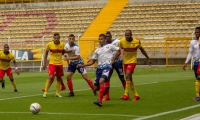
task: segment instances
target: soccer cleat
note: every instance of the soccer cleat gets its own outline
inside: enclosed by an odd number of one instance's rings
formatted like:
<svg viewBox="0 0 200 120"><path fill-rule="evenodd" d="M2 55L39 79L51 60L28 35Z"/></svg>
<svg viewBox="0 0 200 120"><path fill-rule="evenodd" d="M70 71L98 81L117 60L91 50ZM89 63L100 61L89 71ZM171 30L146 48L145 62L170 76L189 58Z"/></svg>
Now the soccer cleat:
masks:
<svg viewBox="0 0 200 120"><path fill-rule="evenodd" d="M200 101L200 97L196 97L192 99L195 101Z"/></svg>
<svg viewBox="0 0 200 120"><path fill-rule="evenodd" d="M109 101L111 99L109 98L103 98L102 101Z"/></svg>
<svg viewBox="0 0 200 120"><path fill-rule="evenodd" d="M18 93L17 89L13 91L15 92L13 93Z"/></svg>
<svg viewBox="0 0 200 120"><path fill-rule="evenodd" d="M70 92L67 96L67 97L71 97L75 96L73 92Z"/></svg>
<svg viewBox="0 0 200 120"><path fill-rule="evenodd" d="M42 88L42 91L45 92L45 88Z"/></svg>
<svg viewBox="0 0 200 120"><path fill-rule="evenodd" d="M2 89L6 88L5 87L5 81L3 79L2 84Z"/></svg>
<svg viewBox="0 0 200 120"><path fill-rule="evenodd" d="M128 100L129 98L129 96L125 95L123 95L123 97L122 95L120 99L124 100Z"/></svg>
<svg viewBox="0 0 200 120"><path fill-rule="evenodd" d="M66 88L66 86L62 86L60 89L62 91L64 91Z"/></svg>
<svg viewBox="0 0 200 120"><path fill-rule="evenodd" d="M98 100L95 102L93 102L94 104L100 106L98 107L102 107L102 102L101 104Z"/></svg>
<svg viewBox="0 0 200 120"><path fill-rule="evenodd" d="M55 97L57 97L61 98L62 96L58 94L56 94Z"/></svg>
<svg viewBox="0 0 200 120"><path fill-rule="evenodd" d="M140 97L139 96L135 96L132 100L132 101L136 101L140 99Z"/></svg>
<svg viewBox="0 0 200 120"><path fill-rule="evenodd" d="M43 96L45 99L47 97L47 93L44 93Z"/></svg>

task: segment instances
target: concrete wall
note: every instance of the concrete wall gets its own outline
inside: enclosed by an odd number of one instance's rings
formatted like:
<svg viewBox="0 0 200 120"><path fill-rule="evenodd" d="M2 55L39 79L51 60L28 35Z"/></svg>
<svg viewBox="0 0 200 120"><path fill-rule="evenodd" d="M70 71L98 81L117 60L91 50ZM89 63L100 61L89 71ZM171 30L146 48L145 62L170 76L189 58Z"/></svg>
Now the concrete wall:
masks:
<svg viewBox="0 0 200 120"><path fill-rule="evenodd" d="M40 3L32 3L16 4L9 4L5 5L5 4L0 5L0 9L23 9L36 8L40 8L55 7L64 7L79 6L84 6L99 5L104 5L109 1L107 0L96 0L94 1L77 1L61 2L50 2L46 3L48 2Z"/></svg>

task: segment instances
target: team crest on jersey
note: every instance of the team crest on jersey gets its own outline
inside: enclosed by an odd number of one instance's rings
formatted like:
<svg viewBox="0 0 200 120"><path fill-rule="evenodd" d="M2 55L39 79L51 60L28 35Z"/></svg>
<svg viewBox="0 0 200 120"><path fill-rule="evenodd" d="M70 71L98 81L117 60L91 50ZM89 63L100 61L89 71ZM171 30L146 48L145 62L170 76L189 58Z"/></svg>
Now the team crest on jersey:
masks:
<svg viewBox="0 0 200 120"><path fill-rule="evenodd" d="M133 47L135 47L135 44L132 44Z"/></svg>

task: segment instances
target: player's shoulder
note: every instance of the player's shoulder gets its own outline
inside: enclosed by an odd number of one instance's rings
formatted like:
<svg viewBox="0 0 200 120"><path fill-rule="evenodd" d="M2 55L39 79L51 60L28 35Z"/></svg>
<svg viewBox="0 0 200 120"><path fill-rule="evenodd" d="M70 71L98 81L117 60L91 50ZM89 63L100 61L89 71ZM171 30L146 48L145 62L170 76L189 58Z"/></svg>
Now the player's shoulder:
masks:
<svg viewBox="0 0 200 120"><path fill-rule="evenodd" d="M54 41L52 41L54 40L50 41L46 44L49 45L55 44L54 43Z"/></svg>
<svg viewBox="0 0 200 120"><path fill-rule="evenodd" d="M190 41L190 44L197 44L198 42L199 41L194 39Z"/></svg>
<svg viewBox="0 0 200 120"><path fill-rule="evenodd" d="M139 39L133 38L133 42L135 42L139 43L141 41Z"/></svg>
<svg viewBox="0 0 200 120"><path fill-rule="evenodd" d="M9 56L15 57L13 56L15 55L11 52L9 52Z"/></svg>

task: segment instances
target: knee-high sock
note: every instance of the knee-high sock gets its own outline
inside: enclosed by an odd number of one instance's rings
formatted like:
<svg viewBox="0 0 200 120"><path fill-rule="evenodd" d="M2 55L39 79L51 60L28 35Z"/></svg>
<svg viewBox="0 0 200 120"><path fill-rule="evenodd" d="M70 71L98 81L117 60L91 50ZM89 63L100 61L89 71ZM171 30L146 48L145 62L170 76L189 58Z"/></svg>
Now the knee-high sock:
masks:
<svg viewBox="0 0 200 120"><path fill-rule="evenodd" d="M200 84L199 80L196 80L195 84L195 88L196 96L199 97L200 87L199 88Z"/></svg>
<svg viewBox="0 0 200 120"><path fill-rule="evenodd" d="M68 80L67 83L68 87L70 92L73 92L73 85L72 80Z"/></svg>
<svg viewBox="0 0 200 120"><path fill-rule="evenodd" d="M56 94L59 94L60 90L60 88L61 82L58 82L57 80L56 87Z"/></svg>
<svg viewBox="0 0 200 120"><path fill-rule="evenodd" d="M14 89L15 91L16 89L16 81L14 80L11 82Z"/></svg>
<svg viewBox="0 0 200 120"><path fill-rule="evenodd" d="M94 87L93 83L91 79L90 78L87 82L91 89L94 91Z"/></svg>
<svg viewBox="0 0 200 120"><path fill-rule="evenodd" d="M131 81L127 80L126 83L125 91L124 95L128 96L129 94L129 90Z"/></svg>
<svg viewBox="0 0 200 120"><path fill-rule="evenodd" d="M105 88L104 95L106 95L106 98L111 98L109 97L109 93L110 83L109 82L106 82L104 83L105 87L104 85Z"/></svg>
<svg viewBox="0 0 200 120"><path fill-rule="evenodd" d="M104 85L100 85L99 96L99 102L102 103L103 96L105 88L104 89Z"/></svg>
<svg viewBox="0 0 200 120"><path fill-rule="evenodd" d="M47 93L49 88L51 84L49 80L47 80L45 86L45 92Z"/></svg>
<svg viewBox="0 0 200 120"><path fill-rule="evenodd" d="M130 85L131 89L133 92L134 96L139 96L133 82L131 82Z"/></svg>
<svg viewBox="0 0 200 120"><path fill-rule="evenodd" d="M61 87L65 87L62 77L60 83L61 83Z"/></svg>

